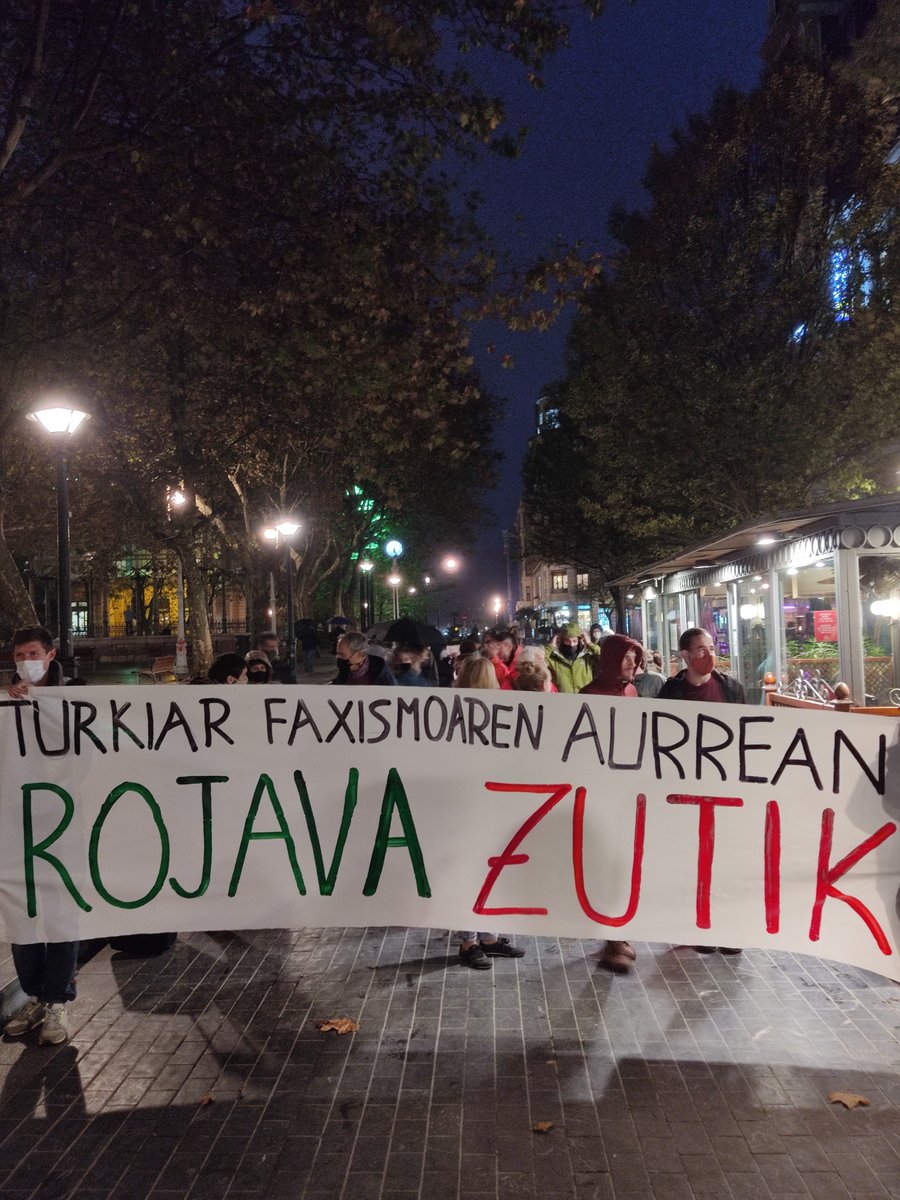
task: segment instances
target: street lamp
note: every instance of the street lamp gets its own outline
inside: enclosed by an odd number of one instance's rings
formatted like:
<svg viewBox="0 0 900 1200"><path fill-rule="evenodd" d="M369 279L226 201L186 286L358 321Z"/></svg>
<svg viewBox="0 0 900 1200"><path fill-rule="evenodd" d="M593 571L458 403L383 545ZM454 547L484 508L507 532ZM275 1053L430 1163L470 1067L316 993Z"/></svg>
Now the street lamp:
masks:
<svg viewBox="0 0 900 1200"><path fill-rule="evenodd" d="M294 623L293 569L290 550L290 539L300 530L301 525L286 516L271 528L264 529L263 536L277 545L283 542L287 590L286 618L288 629L288 660L290 676L295 680L297 661L297 647Z"/></svg>
<svg viewBox="0 0 900 1200"><path fill-rule="evenodd" d="M56 482L58 561L58 606L59 656L66 663L72 656L70 552L68 486L66 451L68 440L90 415L81 405L65 394L53 394L42 397L26 415L29 420L39 423L51 436L56 452Z"/></svg>
<svg viewBox="0 0 900 1200"><path fill-rule="evenodd" d="M385 553L394 563L394 571L387 581L393 590L393 620L398 620L400 615L399 590L402 580L397 573L396 566L397 562L402 555L404 548L401 542L396 539L391 539L385 545L384 549Z"/></svg>
<svg viewBox="0 0 900 1200"><path fill-rule="evenodd" d="M492 603L495 624L497 624L499 620L499 615L501 610L502 604L501 598L499 596L495 596Z"/></svg>
<svg viewBox="0 0 900 1200"><path fill-rule="evenodd" d="M372 573L375 564L371 560L365 559L359 563L360 575L360 626L363 631L367 630L371 622L373 603Z"/></svg>
<svg viewBox="0 0 900 1200"><path fill-rule="evenodd" d="M176 545L177 589L177 634L174 673L177 678L185 678L189 673L186 646L185 613L185 597L183 567L180 548ZM170 514L179 514L185 510L188 500L184 490L180 487L168 489L167 506Z"/></svg>
<svg viewBox="0 0 900 1200"><path fill-rule="evenodd" d="M398 620L400 615L399 594L399 588L402 583L402 579L398 574L394 573L386 580L392 589L393 601L393 620Z"/></svg>

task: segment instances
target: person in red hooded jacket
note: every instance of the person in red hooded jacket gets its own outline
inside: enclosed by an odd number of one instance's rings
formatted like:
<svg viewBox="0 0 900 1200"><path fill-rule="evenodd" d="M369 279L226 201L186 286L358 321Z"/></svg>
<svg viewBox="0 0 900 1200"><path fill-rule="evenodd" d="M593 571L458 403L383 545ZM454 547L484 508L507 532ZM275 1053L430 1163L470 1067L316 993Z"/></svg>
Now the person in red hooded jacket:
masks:
<svg viewBox="0 0 900 1200"><path fill-rule="evenodd" d="M614 634L604 638L600 645L600 653L594 661L594 674L592 682L580 689L580 694L589 694L628 697L637 697L638 693L633 681L636 673L643 665L643 649L639 643L624 635ZM618 974L627 974L637 956L630 942L624 941L606 941L599 962L599 966Z"/></svg>
<svg viewBox="0 0 900 1200"><path fill-rule="evenodd" d="M638 693L633 681L636 673L643 666L643 649L639 643L629 637L617 633L606 637L600 645L600 651L593 665L593 680L579 691L583 694L593 694L636 697Z"/></svg>

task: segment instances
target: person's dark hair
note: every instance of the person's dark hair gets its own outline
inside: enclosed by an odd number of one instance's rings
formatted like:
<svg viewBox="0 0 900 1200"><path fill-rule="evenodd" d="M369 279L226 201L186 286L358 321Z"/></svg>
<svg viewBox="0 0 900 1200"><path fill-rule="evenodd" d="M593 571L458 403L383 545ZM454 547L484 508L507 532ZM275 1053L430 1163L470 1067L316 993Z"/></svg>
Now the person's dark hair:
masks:
<svg viewBox="0 0 900 1200"><path fill-rule="evenodd" d="M486 631L483 636L482 641L495 641L512 640L514 647L518 647L519 641L519 633L517 629L505 626L496 626Z"/></svg>
<svg viewBox="0 0 900 1200"><path fill-rule="evenodd" d="M238 679L247 666L245 659L239 654L231 652L223 654L216 658L209 668L208 677L209 682L219 684L226 684L229 675Z"/></svg>
<svg viewBox="0 0 900 1200"><path fill-rule="evenodd" d="M26 627L18 630L13 634L12 645L14 647L36 641L41 643L47 651L54 648L54 637L45 627L36 626L34 627Z"/></svg>
<svg viewBox="0 0 900 1200"><path fill-rule="evenodd" d="M403 641L394 644L392 654L395 655L399 652L405 652L419 658L428 652L428 647L421 643L410 641Z"/></svg>
<svg viewBox="0 0 900 1200"><path fill-rule="evenodd" d="M542 692L545 690L544 683L544 679L537 673L531 670L524 671L520 670L510 681L510 686L512 690L532 692Z"/></svg>
<svg viewBox="0 0 900 1200"><path fill-rule="evenodd" d="M462 640L459 645L459 658L479 653L479 644L473 639L466 638Z"/></svg>
<svg viewBox="0 0 900 1200"><path fill-rule="evenodd" d="M704 629L696 627L692 627L681 634L678 645L679 651L689 651L692 642L697 636L708 635L708 631Z"/></svg>

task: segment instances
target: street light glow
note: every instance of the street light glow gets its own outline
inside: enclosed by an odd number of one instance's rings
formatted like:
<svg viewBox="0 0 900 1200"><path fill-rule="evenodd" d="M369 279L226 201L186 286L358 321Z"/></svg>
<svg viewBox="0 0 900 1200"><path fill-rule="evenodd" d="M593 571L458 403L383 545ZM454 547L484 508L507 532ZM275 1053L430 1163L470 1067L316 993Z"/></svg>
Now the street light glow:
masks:
<svg viewBox="0 0 900 1200"><path fill-rule="evenodd" d="M290 537L297 533L301 527L300 524L286 517L276 524L275 531L285 537Z"/></svg>
<svg viewBox="0 0 900 1200"><path fill-rule="evenodd" d="M90 415L84 408L73 402L70 398L63 395L54 395L42 399L37 406L26 414L27 419L40 424L49 434L74 434L79 427Z"/></svg>
<svg viewBox="0 0 900 1200"><path fill-rule="evenodd" d="M395 574L388 577L388 584L392 587L399 587L402 582L402 578Z"/></svg>
<svg viewBox="0 0 900 1200"><path fill-rule="evenodd" d="M457 570L459 566L459 560L453 556L448 556L443 561L443 566L446 571L453 572Z"/></svg>
<svg viewBox="0 0 900 1200"><path fill-rule="evenodd" d="M374 567L374 563L369 560L364 560L359 563L359 567L362 572L367 573L371 572Z"/></svg>

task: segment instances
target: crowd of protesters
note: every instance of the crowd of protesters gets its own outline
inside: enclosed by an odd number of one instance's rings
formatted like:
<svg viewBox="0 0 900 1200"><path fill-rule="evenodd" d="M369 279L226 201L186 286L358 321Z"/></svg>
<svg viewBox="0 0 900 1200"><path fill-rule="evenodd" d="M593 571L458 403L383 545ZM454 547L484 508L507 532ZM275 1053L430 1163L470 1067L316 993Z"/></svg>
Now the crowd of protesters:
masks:
<svg viewBox="0 0 900 1200"><path fill-rule="evenodd" d="M428 643L424 627L404 618L394 626L395 637L390 650L370 642L364 633L349 630L335 636L335 674L330 683L337 686L451 687L668 699L681 701L740 703L745 699L740 683L717 670L713 639L704 629L692 628L681 635L678 648L685 667L665 679L660 656L629 637L593 626L587 635L574 623L560 627L545 645L522 644L517 628L499 626L450 647ZM27 1000L5 1021L4 1034L17 1038L36 1028L40 1044L56 1045L68 1040L67 1002L74 998L78 942L12 945L16 973ZM191 682L216 685L275 684L291 680L275 633L266 632L249 653L228 652L216 658L205 675ZM63 686L74 681L64 678L51 633L40 627L18 630L13 639L14 675L7 689L10 698L23 699L32 687ZM525 952L494 931L463 930L458 958L462 965L477 970L490 969L493 957L521 958ZM615 973L627 973L636 959L634 948L626 941L606 941L600 956L599 965ZM741 953L738 947L697 946L699 952ZM312 645L303 646L305 669L312 670Z"/></svg>

